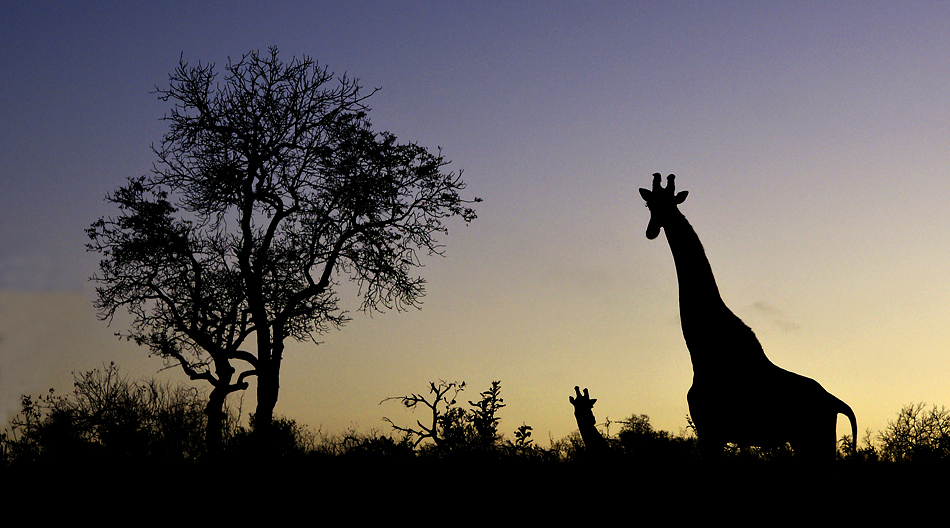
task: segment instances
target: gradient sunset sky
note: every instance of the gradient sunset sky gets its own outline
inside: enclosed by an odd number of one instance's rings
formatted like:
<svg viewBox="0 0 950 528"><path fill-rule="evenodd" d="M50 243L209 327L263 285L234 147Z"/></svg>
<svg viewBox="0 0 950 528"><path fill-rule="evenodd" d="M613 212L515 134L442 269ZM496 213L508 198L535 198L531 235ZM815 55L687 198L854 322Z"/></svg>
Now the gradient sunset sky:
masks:
<svg viewBox="0 0 950 528"><path fill-rule="evenodd" d="M636 189L649 186L653 172L677 173L677 187L690 193L681 210L700 234L726 304L754 329L773 363L812 378L853 407L861 430L880 431L907 402L950 403L950 3L935 2L269 2L36 2L0 7L0 335L0 416L5 422L18 410L19 395L70 391L71 375L115 361L128 376L187 381L178 368L158 373L162 361L111 335L128 327L128 317L100 323L92 304L97 255L85 253L85 227L113 210L102 198L130 178L149 172L166 124L159 120L170 107L149 92L164 84L179 60L223 63L251 50L277 46L285 60L304 54L379 91L370 101L374 127L443 152L468 184L468 195L483 198L475 223L451 223L445 258L425 259L428 293L422 310L369 316L356 312L350 325L324 336L322 345L292 344L282 368L282 390L276 412L332 434L349 429L390 431L382 416L407 425L419 419L385 397L424 391L429 380L467 381L466 401L500 378L506 404L500 425L507 436L527 422L541 446L576 429L568 397L576 384L590 389L599 421L647 413L656 427L676 432L685 427L692 368L678 322L676 275L665 236L649 242L644 234L649 216ZM356 310L355 289L347 287L342 304ZM253 389L244 395L244 413L254 408ZM839 435L849 431L845 417L839 417Z"/></svg>

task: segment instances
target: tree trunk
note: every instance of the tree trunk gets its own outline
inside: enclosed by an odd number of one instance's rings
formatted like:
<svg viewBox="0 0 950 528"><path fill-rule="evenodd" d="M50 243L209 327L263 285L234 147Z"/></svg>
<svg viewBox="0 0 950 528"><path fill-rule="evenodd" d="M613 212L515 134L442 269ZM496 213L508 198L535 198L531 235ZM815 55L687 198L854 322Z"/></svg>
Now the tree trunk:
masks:
<svg viewBox="0 0 950 528"><path fill-rule="evenodd" d="M216 387L210 394L205 411L207 417L206 434L205 438L207 451L210 457L216 457L222 454L223 450L223 439L225 415L224 408L224 402L227 392Z"/></svg>
<svg viewBox="0 0 950 528"><path fill-rule="evenodd" d="M262 454L274 451L276 441L273 426L274 411L279 395L279 359L273 357L267 366L262 369L258 376L257 395L257 405L254 420L255 435L258 440L257 444Z"/></svg>
<svg viewBox="0 0 950 528"><path fill-rule="evenodd" d="M223 454L224 446L223 438L226 415L224 407L225 401L231 390L230 381L233 376L234 370L226 359L222 360L219 355L214 362L217 379L212 382L214 387L209 396L205 411L207 417L206 436L206 448L210 457L216 458Z"/></svg>

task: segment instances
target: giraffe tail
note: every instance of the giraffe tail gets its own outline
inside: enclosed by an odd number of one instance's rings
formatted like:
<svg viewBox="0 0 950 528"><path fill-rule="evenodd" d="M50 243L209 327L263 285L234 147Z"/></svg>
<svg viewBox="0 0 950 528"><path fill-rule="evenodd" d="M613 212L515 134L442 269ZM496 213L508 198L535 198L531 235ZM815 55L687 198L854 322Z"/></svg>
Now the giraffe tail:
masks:
<svg viewBox="0 0 950 528"><path fill-rule="evenodd" d="M858 437L857 428L857 421L856 416L851 407L843 401L835 397L837 401L837 413L846 415L845 416L849 419L852 430L852 444L851 446L853 455L857 453L857 441Z"/></svg>

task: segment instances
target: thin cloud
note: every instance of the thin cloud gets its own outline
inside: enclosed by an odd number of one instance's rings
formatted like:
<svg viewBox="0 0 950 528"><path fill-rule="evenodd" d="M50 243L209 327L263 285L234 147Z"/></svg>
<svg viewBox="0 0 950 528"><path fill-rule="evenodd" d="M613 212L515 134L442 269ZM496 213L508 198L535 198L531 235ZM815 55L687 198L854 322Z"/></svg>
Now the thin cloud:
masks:
<svg viewBox="0 0 950 528"><path fill-rule="evenodd" d="M756 301L752 306L756 313L769 320L774 325L784 332L793 332L800 329L800 325L797 323L788 319L782 311L764 301Z"/></svg>

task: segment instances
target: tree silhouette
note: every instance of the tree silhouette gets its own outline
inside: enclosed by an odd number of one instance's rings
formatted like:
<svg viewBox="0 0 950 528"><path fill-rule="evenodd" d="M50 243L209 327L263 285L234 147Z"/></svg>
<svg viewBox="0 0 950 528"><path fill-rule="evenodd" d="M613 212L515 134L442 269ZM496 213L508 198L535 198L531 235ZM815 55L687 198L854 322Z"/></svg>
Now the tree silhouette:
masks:
<svg viewBox="0 0 950 528"><path fill-rule="evenodd" d="M487 390L480 393L481 399L476 402L468 401L473 408L470 418L474 431L476 445L483 449L491 449L501 438L498 429L500 418L496 415L501 408L505 407L504 400L500 397L501 387L501 381L492 381L491 387Z"/></svg>
<svg viewBox="0 0 950 528"><path fill-rule="evenodd" d="M190 378L210 382L207 440L211 449L220 448L224 401L228 394L248 388L248 377L257 376L256 431L266 434L273 418L286 339L309 340L349 320L338 304L336 287L342 278L357 282L362 296L361 310L403 309L421 304L425 280L411 274L424 254L443 254L437 235L448 233L444 221L455 216L469 222L477 216L470 206L480 199L463 199L461 173L442 172L449 161L417 144L400 144L390 132L374 132L367 116L366 95L356 80L335 76L306 56L283 63L274 47L266 55L253 51L226 65L221 80L213 63L192 66L182 61L170 76L168 87L155 90L161 100L175 103L165 119L170 125L159 146L152 148L158 160L150 175L133 178L106 198L119 208L118 216L99 218L87 231L91 241L87 247L101 255L96 304L102 319L111 320L119 308L129 311L135 319L125 336L181 368Z"/></svg>
<svg viewBox="0 0 950 528"><path fill-rule="evenodd" d="M388 397L379 403L396 400L412 411L421 406L430 410L431 418L427 426L420 420L415 421L418 428L397 426L389 417L382 417L388 423L396 430L407 434L410 438L415 437L414 447L419 445L425 439L430 439L438 446L445 446L450 443L452 438L459 435L459 428L465 413L464 409L455 407L458 394L465 389L465 382L446 382L442 380L437 384L429 381L429 397L422 394L412 393L406 396Z"/></svg>
<svg viewBox="0 0 950 528"><path fill-rule="evenodd" d="M930 462L950 458L950 412L944 407L932 406L928 411L924 403L912 403L903 407L894 421L889 421L886 429L880 433L881 446L881 454L884 459L896 462Z"/></svg>
<svg viewBox="0 0 950 528"><path fill-rule="evenodd" d="M504 444L502 434L497 430L501 419L496 415L500 409L506 406L501 396L501 381L493 381L489 389L480 393L481 398L477 401L469 401L471 411L457 406L458 394L464 390L466 382L429 382L429 396L413 393L406 396L388 397L381 402L396 400L412 411L420 407L428 408L431 416L426 425L420 420L416 420L416 427L404 427L397 425L388 417L382 418L396 430L406 434L410 438L415 438L414 447L426 439L431 439L438 453L491 453L504 446L508 447L519 446L525 451L530 443L531 427L524 425L515 433L519 444Z"/></svg>

